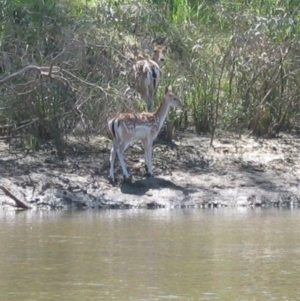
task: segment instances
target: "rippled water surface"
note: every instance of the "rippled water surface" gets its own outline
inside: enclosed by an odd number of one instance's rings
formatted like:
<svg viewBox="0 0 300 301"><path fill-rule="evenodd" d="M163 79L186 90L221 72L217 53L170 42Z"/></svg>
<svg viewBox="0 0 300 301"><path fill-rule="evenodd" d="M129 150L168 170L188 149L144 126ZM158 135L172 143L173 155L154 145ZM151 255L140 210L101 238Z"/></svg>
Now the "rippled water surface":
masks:
<svg viewBox="0 0 300 301"><path fill-rule="evenodd" d="M18 212L0 211L0 300L70 300L74 301L103 300L270 300L300 300L300 210L280 209L227 209L154 210L72 211L50 212Z"/></svg>

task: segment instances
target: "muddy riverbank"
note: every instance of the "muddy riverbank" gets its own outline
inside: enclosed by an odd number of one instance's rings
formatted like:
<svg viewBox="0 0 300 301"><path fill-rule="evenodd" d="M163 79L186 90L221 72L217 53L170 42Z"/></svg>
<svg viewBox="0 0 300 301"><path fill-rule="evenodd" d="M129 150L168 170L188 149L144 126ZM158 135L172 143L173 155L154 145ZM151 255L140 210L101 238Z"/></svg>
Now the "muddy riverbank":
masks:
<svg viewBox="0 0 300 301"><path fill-rule="evenodd" d="M69 139L66 155L63 159L58 157L49 149L34 153L17 152L9 153L7 144L0 142L0 184L19 200L23 200L33 208L56 209L73 207L78 208L125 208L194 207L247 206L298 206L300 202L300 174L299 159L300 140L297 136L284 134L275 139L259 139L247 136L237 137L228 134L214 140L214 147L209 147L210 137L186 132L172 145L165 145L156 141L153 152L154 178L145 178L143 151L141 144L136 143L126 152L125 159L133 178L133 183L123 183L118 160L116 171L118 181L116 185L110 185L108 178L108 163L111 141L103 137L94 137L88 142ZM15 204L13 198L0 189L0 205L8 207Z"/></svg>

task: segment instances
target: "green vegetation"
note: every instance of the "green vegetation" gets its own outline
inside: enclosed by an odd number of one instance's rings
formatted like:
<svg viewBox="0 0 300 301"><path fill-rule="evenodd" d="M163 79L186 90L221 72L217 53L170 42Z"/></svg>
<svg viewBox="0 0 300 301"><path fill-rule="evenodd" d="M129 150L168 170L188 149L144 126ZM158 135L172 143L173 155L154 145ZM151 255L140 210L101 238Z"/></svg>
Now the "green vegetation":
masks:
<svg viewBox="0 0 300 301"><path fill-rule="evenodd" d="M186 106L186 110L179 114L171 113L167 122L167 135L170 139L174 130L194 127L196 131L214 134L216 129L236 131L250 130L252 134L260 136L273 136L284 130L291 130L298 126L300 99L299 49L300 17L298 0L205 0L201 1L195 0L45 0L5 0L0 3L0 97L0 124L11 124L34 149L38 149L41 142L51 139L58 151L63 150L65 135L72 133L83 133L87 136L92 133L106 134L106 120L119 111L141 110L145 107L139 96L127 84L127 73L133 61L139 57L151 55L152 41L160 42L168 37L170 51L163 72L164 76L157 102L161 99L164 85L171 84ZM30 65L39 67L29 68L6 81L8 76Z"/></svg>

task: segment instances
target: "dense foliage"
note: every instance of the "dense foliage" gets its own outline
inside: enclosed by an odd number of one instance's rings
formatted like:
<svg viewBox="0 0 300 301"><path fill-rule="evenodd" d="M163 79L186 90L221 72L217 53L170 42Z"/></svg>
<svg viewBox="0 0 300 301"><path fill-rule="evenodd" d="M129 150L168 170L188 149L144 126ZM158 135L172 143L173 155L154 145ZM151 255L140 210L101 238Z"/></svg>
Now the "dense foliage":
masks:
<svg viewBox="0 0 300 301"><path fill-rule="evenodd" d="M281 131L294 129L298 125L300 100L299 47L300 16L298 0L204 0L200 2L195 0L58 0L5 0L0 2L1 24L0 39L0 124L13 124L15 132L21 132L23 137L35 149L42 141L51 139L58 150L63 149L65 135L71 133L95 133L106 134L106 121L111 115L123 110L131 111L146 108L138 96L127 84L127 73L132 62L141 56L146 57L151 54L153 40L158 43L168 37L170 51L163 71L164 77L161 88L166 84L172 84L179 97L184 101L186 110L179 114L173 111L167 121L168 136L172 137L173 129L182 129L192 126L198 132L209 132L213 134L216 129L240 131L249 129L255 135L275 135ZM160 89L158 103L164 89ZM19 71L15 76L7 77Z"/></svg>

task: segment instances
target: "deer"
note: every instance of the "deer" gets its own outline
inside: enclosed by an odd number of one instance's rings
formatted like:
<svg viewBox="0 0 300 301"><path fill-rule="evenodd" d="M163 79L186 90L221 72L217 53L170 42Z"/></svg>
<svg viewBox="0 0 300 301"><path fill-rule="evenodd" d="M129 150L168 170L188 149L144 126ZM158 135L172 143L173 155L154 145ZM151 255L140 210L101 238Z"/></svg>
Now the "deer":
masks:
<svg viewBox="0 0 300 301"><path fill-rule="evenodd" d="M167 50L166 39L163 44L154 46L153 54L152 59L148 59L138 60L132 67L129 73L129 77L133 76L134 82L134 86L137 92L141 95L142 99L146 102L148 111L154 111L154 101L162 74L161 69L164 64L165 60L165 55Z"/></svg>
<svg viewBox="0 0 300 301"><path fill-rule="evenodd" d="M178 97L172 92L172 86L165 86L165 94L158 109L154 112L128 113L121 113L108 121L108 128L113 137L113 145L110 154L110 171L109 176L111 181L115 183L114 169L116 154L118 156L121 166L124 180L132 181L125 164L124 159L124 153L129 146L136 140L142 141L144 151L146 175L153 178L152 161L152 148L153 142L161 129L171 107L184 108Z"/></svg>

